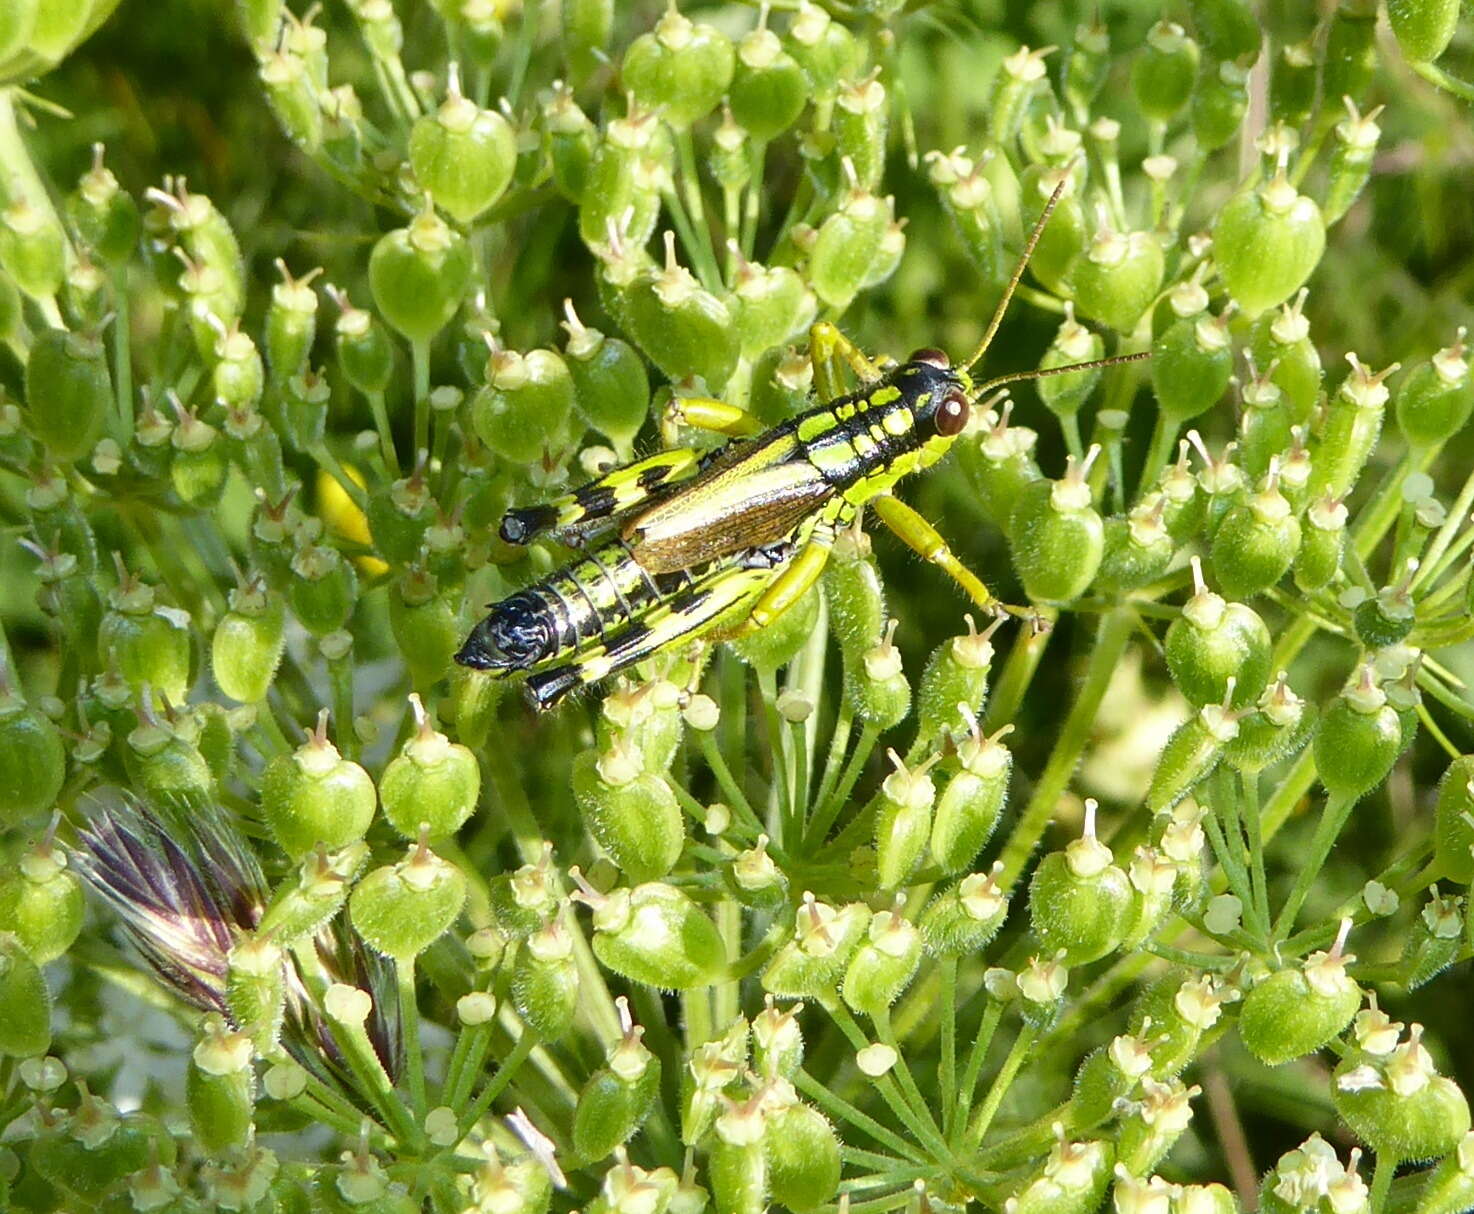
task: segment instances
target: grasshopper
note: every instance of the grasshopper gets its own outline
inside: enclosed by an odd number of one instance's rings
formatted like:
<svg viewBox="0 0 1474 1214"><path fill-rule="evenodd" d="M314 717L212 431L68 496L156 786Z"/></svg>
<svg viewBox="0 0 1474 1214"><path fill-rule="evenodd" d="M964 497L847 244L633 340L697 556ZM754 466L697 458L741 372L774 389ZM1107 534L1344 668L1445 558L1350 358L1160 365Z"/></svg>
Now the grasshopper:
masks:
<svg viewBox="0 0 1474 1214"><path fill-rule="evenodd" d="M542 580L492 605L455 657L459 663L506 677L526 672L525 691L533 706L545 710L574 689L590 685L683 641L760 630L798 601L819 579L840 529L857 525L866 506L908 546L951 576L978 607L987 612L1010 611L955 554L935 527L892 494L899 481L940 461L964 430L974 407L993 390L1015 381L1138 360L1141 353L974 382L971 372L990 346L1041 233L1064 187L1063 181L1045 205L977 349L957 367L941 350L921 349L900 365L878 366L829 322L815 323L809 335L817 404L780 425L764 430L741 409L710 398L677 398L675 420L722 435L728 441L705 455L681 447L620 467L549 503L507 511L499 530L504 541L521 546L543 536L579 550L578 557ZM842 390L846 365L859 383L855 391Z"/></svg>

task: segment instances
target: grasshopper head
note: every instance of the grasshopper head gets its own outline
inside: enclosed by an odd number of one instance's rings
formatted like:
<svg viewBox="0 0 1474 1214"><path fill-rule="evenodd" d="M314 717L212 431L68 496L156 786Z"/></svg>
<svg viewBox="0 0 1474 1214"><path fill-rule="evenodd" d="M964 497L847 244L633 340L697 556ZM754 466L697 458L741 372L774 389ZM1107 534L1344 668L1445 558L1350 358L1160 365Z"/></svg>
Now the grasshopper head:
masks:
<svg viewBox="0 0 1474 1214"><path fill-rule="evenodd" d="M954 368L946 354L941 350L926 348L915 351L902 370L902 380L906 383L919 434L926 440L948 440L947 445L966 428L971 412L971 381L966 371Z"/></svg>

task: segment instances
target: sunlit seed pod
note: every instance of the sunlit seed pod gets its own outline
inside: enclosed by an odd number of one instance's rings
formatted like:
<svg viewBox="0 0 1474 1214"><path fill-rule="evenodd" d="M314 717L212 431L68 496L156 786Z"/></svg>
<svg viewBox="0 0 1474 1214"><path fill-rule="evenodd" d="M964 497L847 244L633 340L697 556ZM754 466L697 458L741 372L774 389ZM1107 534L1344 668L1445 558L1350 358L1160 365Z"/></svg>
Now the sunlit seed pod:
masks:
<svg viewBox="0 0 1474 1214"><path fill-rule="evenodd" d="M852 78L862 70L865 53L864 46L845 25L833 19L825 9L810 0L802 0L794 13L784 43L787 50L803 69L813 94L817 99L828 100L834 97L842 81Z"/></svg>
<svg viewBox="0 0 1474 1214"><path fill-rule="evenodd" d="M784 1009L777 1008L770 994L765 996L765 1009L752 1020L753 1071L762 1078L778 1077L791 1079L802 1064L804 1052L804 1040L798 1020L804 1006L801 1002Z"/></svg>
<svg viewBox="0 0 1474 1214"><path fill-rule="evenodd" d="M1066 302L1064 319L1039 364L1041 371L1100 359L1104 354L1104 340L1074 319L1073 302ZM1090 397L1100 380L1101 372L1097 369L1054 375L1039 379L1035 386L1041 400L1057 417L1073 417Z"/></svg>
<svg viewBox="0 0 1474 1214"><path fill-rule="evenodd" d="M215 1014L206 1018L202 1036L193 1049L186 1079L186 1099L194 1138L206 1155L220 1156L241 1148L251 1136L256 1092L255 1076L252 1069L253 1043L248 1035L230 1029L221 1015Z"/></svg>
<svg viewBox="0 0 1474 1214"><path fill-rule="evenodd" d="M933 741L949 730L955 733L959 730L958 707L965 704L972 714L981 715L985 706L995 650L992 638L1003 622L1003 617L996 617L980 634L969 614L966 618L967 632L945 641L933 651L922 674L917 691L918 744Z"/></svg>
<svg viewBox="0 0 1474 1214"><path fill-rule="evenodd" d="M1428 362L1417 365L1400 384L1395 401L1395 413L1399 427L1411 445L1425 449L1446 440L1462 430L1474 409L1474 383L1464 342L1466 331L1461 327L1456 334L1454 344L1438 351Z"/></svg>
<svg viewBox="0 0 1474 1214"><path fill-rule="evenodd" d="M633 981L668 990L684 990L708 985L717 980L727 965L726 950L714 924L703 909L681 890L661 882L647 882L601 895L582 881L576 868L569 873L581 886L574 899L593 907L593 951L603 964Z"/></svg>
<svg viewBox="0 0 1474 1214"><path fill-rule="evenodd" d="M621 339L609 337L583 324L573 310L572 300L565 302L566 320L563 325L569 336L563 355L574 385L574 408L585 423L608 438L622 450L628 450L648 417L650 390L644 364L631 346Z"/></svg>
<svg viewBox="0 0 1474 1214"><path fill-rule="evenodd" d="M1063 72L1063 92L1076 114L1087 113L1104 83L1110 67L1110 46L1108 29L1097 18L1090 24L1081 24L1076 27L1071 41L1065 52Z"/></svg>
<svg viewBox="0 0 1474 1214"><path fill-rule="evenodd" d="M1418 570L1418 561L1410 558L1397 582L1380 589L1375 595L1362 601L1352 612L1357 636L1368 650L1374 650L1397 644L1404 640L1413 627L1415 606L1411 595L1410 584Z"/></svg>
<svg viewBox="0 0 1474 1214"><path fill-rule="evenodd" d="M358 581L353 567L336 548L318 544L310 544L299 549L291 560L287 596L294 615L308 631L320 637L343 628L350 619L357 601Z"/></svg>
<svg viewBox="0 0 1474 1214"><path fill-rule="evenodd" d="M211 639L211 668L216 684L225 695L241 703L255 703L265 698L281 659L285 643L283 605L279 596L268 590L260 580L251 580L234 589L229 595L229 609L221 618Z"/></svg>
<svg viewBox="0 0 1474 1214"><path fill-rule="evenodd" d="M1196 1055L1202 1035L1219 1021L1223 1004L1236 996L1232 991L1218 986L1212 978L1193 974L1179 969L1170 972L1154 982L1138 995L1132 1006L1128 1031L1136 1039L1149 1043L1150 1075L1158 1079L1179 1073Z"/></svg>
<svg viewBox="0 0 1474 1214"><path fill-rule="evenodd" d="M1317 710L1292 691L1287 684L1285 673L1281 674L1261 695L1254 710L1240 717L1237 734L1225 747L1224 760L1240 772L1256 773L1302 749L1309 741L1318 719Z"/></svg>
<svg viewBox="0 0 1474 1214"><path fill-rule="evenodd" d="M1190 99L1196 79L1200 53L1198 46L1179 25L1163 20L1150 29L1132 64L1131 83L1137 106L1150 121L1164 125L1170 122Z"/></svg>
<svg viewBox="0 0 1474 1214"><path fill-rule="evenodd" d="M765 20L760 18L759 27L746 35L737 43L735 69L728 94L732 116L758 143L766 143L790 128L797 120L808 101L809 84L802 67L785 48L780 38L766 27Z"/></svg>
<svg viewBox="0 0 1474 1214"><path fill-rule="evenodd" d="M1343 217L1360 194L1369 179L1380 135L1380 128L1375 120L1383 107L1378 107L1362 116L1354 103L1349 97L1344 99L1348 114L1335 128L1324 214L1326 224L1333 224Z"/></svg>
<svg viewBox="0 0 1474 1214"><path fill-rule="evenodd" d="M895 769L884 781L874 829L877 875L880 889L894 890L904 883L919 864L931 833L935 786L927 772L942 758L939 752L914 769L908 767L895 750L886 752Z"/></svg>
<svg viewBox="0 0 1474 1214"><path fill-rule="evenodd" d="M59 730L46 716L28 705L10 686L7 679L0 682L0 820L12 826L52 809L66 775L66 752Z"/></svg>
<svg viewBox="0 0 1474 1214"><path fill-rule="evenodd" d="M33 338L25 371L26 415L30 431L44 444L52 458L70 463L90 453L101 435L112 397L112 386L103 348L97 338L47 328Z"/></svg>
<svg viewBox="0 0 1474 1214"><path fill-rule="evenodd" d="M1164 253L1155 233L1140 231L1122 233L1115 231L1102 211L1097 230L1081 257L1076 260L1070 275L1077 309L1082 315L1098 321L1121 334L1131 334L1150 307L1161 286L1164 270Z"/></svg>
<svg viewBox="0 0 1474 1214"><path fill-rule="evenodd" d="M1377 682L1371 664L1361 665L1345 688L1324 711L1314 744L1317 774L1333 798L1357 800L1383 780L1404 748L1403 732L1397 711L1388 701L1387 693Z"/></svg>
<svg viewBox="0 0 1474 1214"><path fill-rule="evenodd" d="M413 343L425 343L447 325L461 304L470 281L473 259L466 241L428 208L415 217L406 227L388 233L376 243L369 259L369 281L377 308L388 324Z"/></svg>
<svg viewBox="0 0 1474 1214"><path fill-rule="evenodd" d="M572 791L589 831L617 865L635 882L652 881L667 874L680 856L685 840L685 823L678 803L663 775L644 770L642 762L618 742L602 754L584 750L575 758L571 778Z"/></svg>
<svg viewBox="0 0 1474 1214"><path fill-rule="evenodd" d="M900 651L892 644L897 621L892 619L888 625L885 636L877 643L863 652L857 665L846 664L844 686L845 700L859 720L880 730L892 727L905 718L911 707L911 689L904 673Z"/></svg>
<svg viewBox="0 0 1474 1214"><path fill-rule="evenodd" d="M833 112L832 124L837 154L850 160L854 166L856 183L867 190L878 189L883 174L891 104L886 90L876 70L862 80L840 87Z"/></svg>
<svg viewBox="0 0 1474 1214"><path fill-rule="evenodd" d="M1269 471L1258 491L1244 503L1234 507L1227 513L1214 536L1210 553L1214 577L1225 593L1236 599L1248 599L1271 588L1289 571L1301 543L1301 527L1291 505L1278 488L1278 460L1272 458Z"/></svg>
<svg viewBox="0 0 1474 1214"><path fill-rule="evenodd" d="M83 243L106 265L115 267L133 254L141 229L139 211L133 197L121 188L115 176L103 163L104 147L94 143L91 168L79 178L76 188L67 196L65 207L68 219Z"/></svg>
<svg viewBox="0 0 1474 1214"><path fill-rule="evenodd" d="M1178 320L1154 341L1150 366L1151 384L1160 409L1169 422L1178 425L1202 414L1220 399L1227 388L1233 372L1233 355L1228 326L1228 315L1215 318L1207 314Z"/></svg>
<svg viewBox="0 0 1474 1214"><path fill-rule="evenodd" d="M556 1040L570 1028L576 1010L579 990L578 972L572 956L572 939L556 918L551 918L546 925L531 935L518 952L511 979L512 1001L520 1017L545 1040Z"/></svg>
<svg viewBox="0 0 1474 1214"><path fill-rule="evenodd" d="M1142 1081L1140 1099L1128 1103L1120 1122L1116 1143L1118 1194L1125 1188L1129 1177L1151 1176L1170 1150L1188 1129L1192 1116L1190 1101L1203 1093L1199 1086L1188 1087L1175 1077L1162 1083L1146 1077Z"/></svg>
<svg viewBox="0 0 1474 1214"><path fill-rule="evenodd" d="M1008 536L1013 563L1028 596L1036 602L1061 603L1076 599L1089 588L1099 567L1103 551L1104 525L1093 505L1088 473L1100 450L1097 445L1079 462L1070 456L1064 477L1058 481L1041 480L1028 484L1019 495L1008 524Z"/></svg>
<svg viewBox="0 0 1474 1214"><path fill-rule="evenodd" d="M423 829L418 843L412 844L404 860L372 870L357 882L349 899L348 910L354 928L372 948L397 960L408 960L423 952L450 928L457 918L466 899L467 883L465 875L453 864L435 855L427 846L427 833Z"/></svg>
<svg viewBox="0 0 1474 1214"><path fill-rule="evenodd" d="M574 1115L572 1133L573 1146L580 1159L591 1162L604 1159L631 1138L652 1110L660 1085L661 1063L640 1041L644 1030L631 1021L626 1000L621 996L616 1002L620 1015L623 1034L607 1053L605 1065L595 1072L580 1091Z"/></svg>
<svg viewBox="0 0 1474 1214"><path fill-rule="evenodd" d="M1432 63L1441 57L1454 37L1460 16L1460 5L1452 0L1390 0L1387 10L1388 20L1403 55L1412 63Z"/></svg>
<svg viewBox="0 0 1474 1214"><path fill-rule="evenodd" d="M1034 96L1048 89L1046 57L1056 48L1033 49L1022 45L1015 53L1005 57L995 78L993 92L986 109L990 117L990 135L994 143L1005 147L1017 137Z"/></svg>
<svg viewBox="0 0 1474 1214"><path fill-rule="evenodd" d="M932 859L948 876L961 872L971 864L991 836L1006 804L1012 767L1012 753L999 741L1013 729L1007 725L991 736L985 736L970 706L960 700L954 708L961 712L968 727L967 735L957 744L957 757L962 768L950 776L936 803L929 842Z"/></svg>
<svg viewBox="0 0 1474 1214"><path fill-rule="evenodd" d="M851 903L838 908L819 901L806 892L797 913L792 938L781 947L764 970L761 981L764 989L780 997L833 997L851 957L862 941L871 915L869 908L862 903Z"/></svg>
<svg viewBox="0 0 1474 1214"><path fill-rule="evenodd" d="M742 1104L732 1104L716 1118L708 1145L707 1174L716 1214L761 1214L768 1206L770 1194L769 1169L765 1147L767 1110L763 1092L759 1091Z"/></svg>
<svg viewBox="0 0 1474 1214"><path fill-rule="evenodd" d="M817 300L797 272L787 267L765 267L740 259L733 290L737 322L740 332L742 356L750 361L769 349L781 346L809 328L817 313Z"/></svg>
<svg viewBox="0 0 1474 1214"><path fill-rule="evenodd" d="M46 836L18 857L17 863L0 873L0 932L12 933L34 963L40 967L65 954L81 931L84 909L81 881L68 868L67 853L53 844L50 830Z"/></svg>
<svg viewBox="0 0 1474 1214"><path fill-rule="evenodd" d="M1430 898L1414 920L1405 944L1400 964L1403 972L1403 983L1408 990L1417 990L1452 965L1458 956L1464 931L1465 899L1457 896L1443 897L1435 884Z"/></svg>
<svg viewBox="0 0 1474 1214"><path fill-rule="evenodd" d="M810 1105L794 1100L770 1111L765 1119L764 1146L772 1202L797 1212L813 1210L832 1200L839 1185L842 1161L840 1140L829 1120Z"/></svg>
<svg viewBox="0 0 1474 1214"><path fill-rule="evenodd" d="M191 681L192 652L189 613L158 603L154 589L123 571L118 585L108 595L109 607L98 634L98 656L103 666L116 668L132 688L141 689L145 684L174 704L184 704Z"/></svg>
<svg viewBox="0 0 1474 1214"><path fill-rule="evenodd" d="M676 261L674 233L666 232L666 258L663 270L651 270L634 280L626 300L628 326L635 341L661 370L675 382L698 377L711 392L719 391L734 370L739 352L738 334L729 305L702 287L693 275Z"/></svg>
<svg viewBox="0 0 1474 1214"><path fill-rule="evenodd" d="M510 184L516 159L516 140L510 123L498 112L482 108L461 93L458 72L452 63L445 99L435 112L418 117L409 133L408 154L416 179L440 207L461 224L470 224L498 200Z"/></svg>
<svg viewBox="0 0 1474 1214"><path fill-rule="evenodd" d="M820 226L809 250L805 274L811 288L822 303L839 310L845 308L866 283L882 250L894 217L892 200L879 198L856 181L853 170L847 159L844 163L850 186L838 207Z"/></svg>
<svg viewBox="0 0 1474 1214"><path fill-rule="evenodd" d="M176 799L191 804L215 794L213 773L198 746L199 732L191 728L188 718L169 717L162 719L156 716L144 699L138 704L139 722L127 734L123 751L124 767L130 780L151 795L165 800Z"/></svg>
<svg viewBox="0 0 1474 1214"><path fill-rule="evenodd" d="M326 736L327 713L324 709L309 740L291 755L280 755L268 764L262 776L261 813L276 842L295 860L313 852L320 844L334 851L362 838L373 816L377 801L373 782L361 766L345 759Z"/></svg>
<svg viewBox="0 0 1474 1214"><path fill-rule="evenodd" d="M1165 641L1165 655L1174 683L1185 697L1198 707L1222 702L1229 691L1229 678L1234 680L1230 706L1236 709L1255 703L1267 684L1271 670L1272 637L1262 619L1247 605L1227 602L1208 588L1201 575L1201 564L1194 558L1195 593L1183 607L1182 615L1169 626Z"/></svg>
<svg viewBox="0 0 1474 1214"><path fill-rule="evenodd" d="M1114 863L1110 850L1095 835L1095 802L1087 799L1083 835L1061 851L1048 853L1038 866L1030 883L1029 907L1031 928L1046 949L1063 953L1061 960L1068 965L1086 964L1105 956L1118 946L1125 933L1132 896L1127 874Z"/></svg>
<svg viewBox="0 0 1474 1214"><path fill-rule="evenodd" d="M736 58L732 44L726 35L711 25L694 23L679 12L672 3L653 30L640 36L626 49L621 66L622 83L640 107L655 110L674 129L683 131L716 108L733 79Z"/></svg>
<svg viewBox="0 0 1474 1214"><path fill-rule="evenodd" d="M971 874L936 895L921 914L920 925L924 945L929 955L936 957L958 957L977 952L985 947L999 931L1007 914L1008 899L998 886L996 877L1001 868L996 864L991 872Z"/></svg>
<svg viewBox="0 0 1474 1214"><path fill-rule="evenodd" d="M866 937L849 961L841 987L841 995L852 1010L870 1016L880 1015L895 1002L914 977L922 956L923 947L921 933L902 913L899 903L895 909L878 911L870 920Z"/></svg>
<svg viewBox="0 0 1474 1214"><path fill-rule="evenodd" d="M1175 730L1162 749L1152 775L1146 798L1147 807L1154 813L1168 810L1189 793L1216 768L1226 746L1236 738L1238 731L1238 714L1227 706L1233 695L1233 681L1231 676L1223 705L1206 705Z"/></svg>
<svg viewBox="0 0 1474 1214"><path fill-rule="evenodd" d="M1318 264L1325 247L1325 224L1316 202L1299 192L1282 172L1260 188L1242 190L1227 201L1220 210L1213 226L1214 258L1228 292L1247 316L1253 318L1290 298L1300 288Z"/></svg>
<svg viewBox="0 0 1474 1214"><path fill-rule="evenodd" d="M416 718L416 731L386 767L378 785L386 819L406 838L416 837L422 825L428 824L430 839L451 836L474 811L480 791L480 771L473 753L436 730L417 695L411 695L410 702Z"/></svg>
<svg viewBox="0 0 1474 1214"><path fill-rule="evenodd" d="M1044 477L1034 457L1039 434L1033 429L1011 424L1012 400L1003 400L992 425L981 429L975 442L966 438L959 445L959 457L987 517L996 525L1006 530L1013 511L1025 488Z"/></svg>
<svg viewBox="0 0 1474 1214"><path fill-rule="evenodd" d="M863 531L848 529L840 534L823 576L823 582L830 627L835 636L847 667L858 665L866 653L880 641L886 625L885 592L876 563L870 553L870 541Z"/></svg>
<svg viewBox="0 0 1474 1214"><path fill-rule="evenodd" d="M66 266L66 237L50 205L39 206L19 192L0 214L0 267L24 294L38 301L53 301L63 284Z"/></svg>
<svg viewBox="0 0 1474 1214"><path fill-rule="evenodd" d="M1102 591L1118 593L1130 591L1154 581L1165 573L1177 549L1177 545L1164 523L1166 499L1162 493L1152 493L1144 496L1126 517L1117 516L1105 520L1101 566L1095 583Z"/></svg>
<svg viewBox="0 0 1474 1214"><path fill-rule="evenodd" d="M170 483L181 501L196 508L207 508L218 500L223 490L228 469L224 447L217 429L180 408L179 421L171 435Z"/></svg>
<svg viewBox="0 0 1474 1214"><path fill-rule="evenodd" d="M1433 1059L1421 1040L1422 1025L1412 1024L1405 1040L1384 1056L1370 1056L1362 1050L1349 1051L1332 1074L1331 1095L1337 1113L1353 1132L1382 1156L1400 1161L1437 1158L1456 1148L1470 1131L1470 1110L1464 1094L1453 1080L1437 1073Z"/></svg>
<svg viewBox="0 0 1474 1214"><path fill-rule="evenodd" d="M1033 224L1062 180L1067 182L1047 225L1041 233L1030 262L1032 274L1050 290L1063 295L1074 294L1073 275L1089 257L1094 245L1089 236L1081 197L1083 173L1079 168L1056 168L1040 165L1025 169L1017 179L1022 223ZM1088 317L1110 323L1092 309L1101 301L1097 296L1101 273L1086 270L1086 293L1092 307L1086 307L1076 295L1076 306Z"/></svg>

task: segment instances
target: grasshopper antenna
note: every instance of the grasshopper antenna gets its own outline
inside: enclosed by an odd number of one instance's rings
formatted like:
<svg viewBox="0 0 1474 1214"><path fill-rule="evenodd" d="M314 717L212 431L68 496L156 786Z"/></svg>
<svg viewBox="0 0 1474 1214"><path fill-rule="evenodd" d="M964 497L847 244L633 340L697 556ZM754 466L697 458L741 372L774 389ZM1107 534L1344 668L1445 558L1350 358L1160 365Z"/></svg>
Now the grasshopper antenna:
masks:
<svg viewBox="0 0 1474 1214"><path fill-rule="evenodd" d="M1064 192L1078 161L1078 157L1071 160L1051 194L1030 233L1002 297L997 305L987 328L979 344L967 361L962 365L961 370L968 371L983 357L993 340L1045 227Z"/></svg>
<svg viewBox="0 0 1474 1214"><path fill-rule="evenodd" d="M1085 370L1103 368L1147 360L1152 356L1150 350L1051 368L1018 372L998 377L979 383L974 390L979 397L1003 385Z"/></svg>

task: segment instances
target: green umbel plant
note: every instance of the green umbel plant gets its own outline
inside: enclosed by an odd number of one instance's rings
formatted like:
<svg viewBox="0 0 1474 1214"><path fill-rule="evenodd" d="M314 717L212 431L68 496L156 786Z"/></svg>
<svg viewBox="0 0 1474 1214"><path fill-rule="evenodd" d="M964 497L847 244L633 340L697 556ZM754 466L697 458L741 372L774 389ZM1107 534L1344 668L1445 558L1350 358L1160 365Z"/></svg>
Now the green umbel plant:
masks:
<svg viewBox="0 0 1474 1214"><path fill-rule="evenodd" d="M1194 0L1057 4L471 0L157 0L11 0L0 5L0 643L0 1209L23 1211L701 1214L982 1211L1015 1214L1459 1214L1474 1207L1469 883L1474 879L1474 379L1470 373L1474 31L1459 0ZM808 445L779 470L821 467L825 433L883 455L876 475L826 465L864 511L808 532L826 500L789 509L770 476L708 514L694 549L664 564L627 514L608 532L575 524L736 460L720 446L778 428ZM539 712L509 676L454 661L489 603L523 603L523 640L566 650L579 691ZM934 399L869 428L899 367L954 372L988 326L1037 221L1053 205L999 332L945 424ZM742 631L750 595L714 629L679 629L722 571L757 581L810 560L788 537L821 540L823 572ZM884 498L897 451L929 426L955 450ZM638 459L643 471L578 496L549 539L534 509ZM665 640L602 678L632 618ZM885 520L927 561L871 527Z"/></svg>

